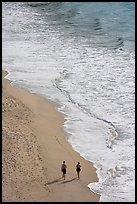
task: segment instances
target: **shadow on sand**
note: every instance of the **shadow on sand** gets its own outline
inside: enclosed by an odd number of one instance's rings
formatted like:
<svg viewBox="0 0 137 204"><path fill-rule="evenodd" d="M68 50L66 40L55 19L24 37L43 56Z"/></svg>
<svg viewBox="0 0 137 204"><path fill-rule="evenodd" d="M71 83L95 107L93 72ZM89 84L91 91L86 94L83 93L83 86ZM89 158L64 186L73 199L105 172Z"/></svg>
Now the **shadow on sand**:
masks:
<svg viewBox="0 0 137 204"><path fill-rule="evenodd" d="M74 179L67 180L63 180L61 183L61 184L70 182L78 179L76 178L72 178Z"/></svg>
<svg viewBox="0 0 137 204"><path fill-rule="evenodd" d="M53 184L62 180L64 178L61 177L57 179L46 183L44 184L47 185Z"/></svg>
<svg viewBox="0 0 137 204"><path fill-rule="evenodd" d="M49 182L45 183L45 186L48 185L56 183L62 181L61 184L70 182L78 179L76 178L75 178L68 180L63 180L65 179L61 177L57 179Z"/></svg>

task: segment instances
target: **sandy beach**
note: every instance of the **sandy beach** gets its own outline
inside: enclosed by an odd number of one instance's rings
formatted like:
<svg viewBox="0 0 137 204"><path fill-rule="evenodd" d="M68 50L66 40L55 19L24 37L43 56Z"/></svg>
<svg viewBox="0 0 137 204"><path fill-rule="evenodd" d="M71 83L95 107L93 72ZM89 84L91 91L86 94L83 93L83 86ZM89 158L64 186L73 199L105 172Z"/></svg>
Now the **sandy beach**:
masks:
<svg viewBox="0 0 137 204"><path fill-rule="evenodd" d="M64 121L64 115L57 111L57 104L39 96L18 88L14 86L10 85L10 81L4 78L8 72L2 70L2 202L19 202L23 201L30 202L42 201L49 202L99 202L100 195L96 194L89 189L87 185L92 182L98 181L96 170L91 163L80 156L71 146L67 141L67 137L63 127ZM67 172L65 181L62 177L61 166L63 160L65 160L67 165ZM79 181L77 178L75 167L78 161L82 164L82 168Z"/></svg>

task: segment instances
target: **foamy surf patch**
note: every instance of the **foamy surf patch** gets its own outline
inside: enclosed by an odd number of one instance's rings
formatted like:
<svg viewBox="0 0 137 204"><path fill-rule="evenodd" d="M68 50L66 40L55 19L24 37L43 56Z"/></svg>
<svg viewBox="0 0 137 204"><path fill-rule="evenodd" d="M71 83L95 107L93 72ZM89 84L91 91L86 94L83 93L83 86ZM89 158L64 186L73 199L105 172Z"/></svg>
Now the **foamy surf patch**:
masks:
<svg viewBox="0 0 137 204"><path fill-rule="evenodd" d="M118 132L117 134L116 130L114 126L112 128L112 126L108 128L108 133L107 131L108 137L106 139L106 144L108 148L112 148L113 142L118 136Z"/></svg>

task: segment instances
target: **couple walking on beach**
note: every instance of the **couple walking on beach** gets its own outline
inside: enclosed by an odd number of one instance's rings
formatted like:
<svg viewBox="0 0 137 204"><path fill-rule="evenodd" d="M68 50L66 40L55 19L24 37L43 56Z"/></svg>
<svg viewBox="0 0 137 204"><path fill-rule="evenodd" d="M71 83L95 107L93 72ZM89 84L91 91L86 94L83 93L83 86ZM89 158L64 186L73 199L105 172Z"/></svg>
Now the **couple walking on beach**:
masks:
<svg viewBox="0 0 137 204"><path fill-rule="evenodd" d="M61 170L63 174L62 177L62 179L63 177L65 181L66 173L67 165L66 165L64 160L61 166ZM79 175L79 174L81 170L81 166L79 161L76 166L76 168L78 179L80 178Z"/></svg>

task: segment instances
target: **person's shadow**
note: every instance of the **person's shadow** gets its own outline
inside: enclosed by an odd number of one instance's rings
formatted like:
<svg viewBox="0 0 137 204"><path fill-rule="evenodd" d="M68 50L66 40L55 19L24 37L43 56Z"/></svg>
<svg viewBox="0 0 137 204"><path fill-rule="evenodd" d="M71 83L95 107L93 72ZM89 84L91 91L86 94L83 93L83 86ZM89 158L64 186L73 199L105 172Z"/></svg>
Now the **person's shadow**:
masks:
<svg viewBox="0 0 137 204"><path fill-rule="evenodd" d="M61 177L59 178L49 182L45 183L45 186L48 185L56 183L62 181L61 184L70 182L76 180L78 178L74 178L69 180L63 180L65 179Z"/></svg>
<svg viewBox="0 0 137 204"><path fill-rule="evenodd" d="M62 180L64 178L61 177L59 178L49 182L45 183L45 185L48 185L53 184Z"/></svg>
<svg viewBox="0 0 137 204"><path fill-rule="evenodd" d="M66 183L72 182L73 181L78 179L76 178L72 178L74 179L67 180L63 180L61 183L61 184Z"/></svg>

